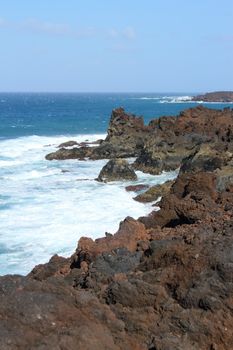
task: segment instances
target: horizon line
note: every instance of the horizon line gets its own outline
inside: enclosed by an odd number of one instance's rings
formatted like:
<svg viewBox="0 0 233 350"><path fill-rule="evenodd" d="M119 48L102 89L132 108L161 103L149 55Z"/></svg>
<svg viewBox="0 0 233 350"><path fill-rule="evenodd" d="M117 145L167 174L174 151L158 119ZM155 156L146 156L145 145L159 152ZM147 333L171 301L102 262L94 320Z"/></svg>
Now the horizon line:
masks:
<svg viewBox="0 0 233 350"><path fill-rule="evenodd" d="M173 93L178 93L176 94L187 93L193 94L200 93L205 93L202 91L154 91L41 91L37 90L29 91L19 91L15 90L17 91L0 91L0 93L48 93L58 93L56 94L63 93L68 93L87 94L154 94ZM219 90L217 91L210 91L212 92L230 92L230 90Z"/></svg>

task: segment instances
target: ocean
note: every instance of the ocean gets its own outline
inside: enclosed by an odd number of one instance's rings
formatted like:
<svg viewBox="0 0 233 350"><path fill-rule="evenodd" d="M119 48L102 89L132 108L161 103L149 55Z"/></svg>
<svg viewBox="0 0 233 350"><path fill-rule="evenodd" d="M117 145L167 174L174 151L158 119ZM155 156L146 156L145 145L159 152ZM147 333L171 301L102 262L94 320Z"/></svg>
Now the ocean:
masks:
<svg viewBox="0 0 233 350"><path fill-rule="evenodd" d="M0 275L9 274L27 274L36 264L45 263L54 254L69 256L75 251L78 240L81 236L87 236L94 239L103 236L107 232L113 233L117 231L120 221L129 216L136 218L143 215L147 215L152 209L152 205L139 203L133 200L134 193L125 191L126 182L117 182L105 184L99 183L94 180L107 160L93 161L79 161L75 160L57 161L45 161L45 155L56 150L59 143L73 139L79 142L87 140L91 141L105 137L112 109L122 106L127 111L144 117L145 123L152 119L164 115L175 115L185 108L193 107L197 104L189 101L191 94L186 93L182 94L167 93L163 94L128 94L42 93L0 93L0 178L1 182L0 199ZM127 184L143 183L154 184L161 183L176 176L176 172L164 173L158 176L154 176L137 172L138 180ZM233 106L229 104L206 104L207 107L220 108Z"/></svg>

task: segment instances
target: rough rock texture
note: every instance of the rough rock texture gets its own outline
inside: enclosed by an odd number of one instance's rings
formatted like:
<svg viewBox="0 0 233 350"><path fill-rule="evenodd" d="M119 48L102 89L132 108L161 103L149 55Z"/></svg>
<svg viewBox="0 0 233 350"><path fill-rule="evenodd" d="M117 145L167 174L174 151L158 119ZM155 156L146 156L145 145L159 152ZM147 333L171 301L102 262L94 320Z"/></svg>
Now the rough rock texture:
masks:
<svg viewBox="0 0 233 350"><path fill-rule="evenodd" d="M160 197L165 195L169 193L171 187L174 182L174 181L170 180L172 181L166 181L165 183L157 185L151 186L148 190L143 193L140 194L135 197L134 196L134 200L141 202L151 202L155 201Z"/></svg>
<svg viewBox="0 0 233 350"><path fill-rule="evenodd" d="M135 163L135 168L147 172L154 174L158 174L162 171L174 170L179 167L183 159L193 154L200 145L215 145L219 151L232 151L233 127L233 111L227 108L223 110L218 110L210 109L199 106L181 112L178 117L162 117L156 120L151 121L149 125L150 131L150 136L146 140L142 151Z"/></svg>
<svg viewBox="0 0 233 350"><path fill-rule="evenodd" d="M58 147L58 148L71 147L76 146L74 145L79 145L76 141L70 140L72 141L68 141L61 143Z"/></svg>
<svg viewBox="0 0 233 350"><path fill-rule="evenodd" d="M96 240L82 238L74 255L69 260L54 256L48 264L38 266L27 277L7 276L0 278L0 348L4 350L63 349L112 350L146 350L150 349L173 350L228 350L233 349L233 192L217 191L215 174L209 172L180 174L169 195L163 198L160 211L153 214L153 220L148 221L144 218L139 221L129 218L123 221L117 234Z"/></svg>
<svg viewBox="0 0 233 350"><path fill-rule="evenodd" d="M104 182L116 181L127 180L136 180L137 176L135 172L132 167L126 160L122 159L113 159L108 162L102 169L97 179L97 181Z"/></svg>
<svg viewBox="0 0 233 350"><path fill-rule="evenodd" d="M130 185L125 187L126 191L131 192L139 192L143 190L147 190L149 187L149 185L143 184L138 184L136 185Z"/></svg>
<svg viewBox="0 0 233 350"><path fill-rule="evenodd" d="M108 134L105 140L101 142L99 146L89 147L87 146L75 147L71 149L62 148L54 152L47 155L46 159L51 160L55 159L59 160L66 159L109 159L118 158L137 157L135 164L135 169L154 174L159 174L163 171L167 171L174 170L180 167L183 159L193 154L199 146L205 144L221 152L224 150L229 152L233 151L232 141L233 137L233 111L228 108L221 110L210 109L199 106L182 112L176 117L162 117L151 121L147 127L143 123L143 119L127 113L121 108L113 110L108 130Z"/></svg>
<svg viewBox="0 0 233 350"><path fill-rule="evenodd" d="M212 92L201 95L195 96L191 99L194 101L214 102L224 102L228 103L229 102L233 102L233 91L219 91L215 92Z"/></svg>
<svg viewBox="0 0 233 350"><path fill-rule="evenodd" d="M137 117L131 114L126 114L123 108L120 108L113 110L110 121L107 136L105 140L100 142L100 146L89 147L85 146L71 150L66 150L63 148L57 151L49 154L46 156L46 160L81 159L86 157L93 159L101 159L122 158L135 157L139 155L143 146L148 127L144 125L142 117Z"/></svg>
<svg viewBox="0 0 233 350"><path fill-rule="evenodd" d="M73 159L77 159L82 160L90 156L92 151L91 148L87 147L83 146L85 147L75 147L71 149L63 147L56 151L51 153L47 154L45 158L48 160L60 160Z"/></svg>
<svg viewBox="0 0 233 350"><path fill-rule="evenodd" d="M182 160L181 170L170 190L160 201L160 210L138 220L127 217L120 225L119 229L115 235L108 234L100 239L81 238L76 251L73 256L67 259L55 255L47 264L36 266L28 276L8 276L0 277L0 350L75 350L79 349L90 350L233 350L233 174L233 165L231 155L232 142L230 134L225 132L229 127L230 118L228 109L225 113L215 111L219 119L219 133L207 144L204 137L203 144L192 150L189 156ZM204 120L194 119L192 129L197 129Z"/></svg>

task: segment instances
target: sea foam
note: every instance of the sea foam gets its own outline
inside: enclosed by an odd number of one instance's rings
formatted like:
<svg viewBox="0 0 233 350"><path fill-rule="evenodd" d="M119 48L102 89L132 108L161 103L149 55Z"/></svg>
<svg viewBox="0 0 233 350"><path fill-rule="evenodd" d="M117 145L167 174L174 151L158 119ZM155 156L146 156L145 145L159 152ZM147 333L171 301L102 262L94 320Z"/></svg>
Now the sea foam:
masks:
<svg viewBox="0 0 233 350"><path fill-rule="evenodd" d="M50 137L30 136L7 140L0 140L0 175L1 181L0 204L0 275L9 273L26 274L37 264L46 262L55 253L65 256L72 254L76 248L78 239L82 236L88 236L94 239L103 236L105 232L116 233L120 221L127 216L137 217L148 214L152 209L151 204L142 204L133 200L134 193L125 191L126 182L116 182L105 184L94 181L107 160L89 161L68 160L64 161L45 161L45 154L57 150L57 145L70 139L68 136ZM138 181L126 184L147 183L152 184L161 183L176 176L176 173L164 173L159 176L148 175L137 171ZM71 137L78 142L87 140L91 141L105 137L105 135L79 135Z"/></svg>

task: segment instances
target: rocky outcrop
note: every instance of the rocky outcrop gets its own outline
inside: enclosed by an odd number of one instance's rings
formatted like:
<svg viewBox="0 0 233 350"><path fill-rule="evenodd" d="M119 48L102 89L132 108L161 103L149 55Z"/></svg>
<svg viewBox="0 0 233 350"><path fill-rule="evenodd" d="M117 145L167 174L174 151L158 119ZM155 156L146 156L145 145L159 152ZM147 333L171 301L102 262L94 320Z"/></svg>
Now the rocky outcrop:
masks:
<svg viewBox="0 0 233 350"><path fill-rule="evenodd" d="M62 148L69 147L77 146L79 145L78 142L71 140L72 141L68 141L61 143L58 147L58 148Z"/></svg>
<svg viewBox="0 0 233 350"><path fill-rule="evenodd" d="M56 151L47 155L46 159L51 160L55 159L59 160L68 159L105 159L137 157L134 165L135 169L154 174L159 174L163 171L175 170L180 167L183 159L192 155L202 145L206 145L210 148L214 148L221 152L224 150L229 152L233 152L232 139L233 141L233 111L228 108L221 110L210 109L199 106L182 112L176 117L162 117L151 121L147 127L143 123L143 119L127 113L121 108L113 110L106 139L97 146L89 147L86 145L69 149L63 147Z"/></svg>
<svg viewBox="0 0 233 350"><path fill-rule="evenodd" d="M128 180L136 180L137 176L131 165L125 160L123 159L113 159L108 162L102 169L96 181L103 182L117 181Z"/></svg>
<svg viewBox="0 0 233 350"><path fill-rule="evenodd" d="M143 146L148 127L144 125L143 118L134 116L134 115L126 113L122 107L117 109L113 110L110 121L106 139L100 142L99 146L88 147L88 143L79 148L68 149L64 149L64 147L57 151L49 154L46 157L47 160L60 159L60 160L67 159L82 159L87 157L91 159L100 159L123 158L135 157L139 155Z"/></svg>
<svg viewBox="0 0 233 350"><path fill-rule="evenodd" d="M169 181L166 181L165 183L152 186L146 191L145 192L140 194L135 197L134 196L134 200L145 203L148 202L152 202L158 200L158 198L164 196L170 192L171 185L175 182L172 180Z"/></svg>
<svg viewBox="0 0 233 350"><path fill-rule="evenodd" d="M210 112L207 118L205 109L195 109L184 113L177 122L163 120L157 121L159 128L154 127L155 133L160 135L160 128L164 128L164 134L169 133L180 140L184 137L180 123L190 129L190 138L195 138L195 147L186 148L190 152L182 161L180 173L167 194L159 202L160 210L138 220L128 217L120 223L119 230L113 235L106 232L106 237L94 240L87 238L80 238L76 252L69 258L54 256L47 264L36 266L28 276L8 276L0 277L0 349L7 350L61 349L108 350L228 350L233 348L233 253L233 176L231 126L232 111L227 110ZM202 123L211 122L210 114L213 118L212 124L205 128ZM182 132L173 135L174 130L178 126ZM167 123L178 125L167 129ZM203 118L196 120L200 114Z"/></svg>
<svg viewBox="0 0 233 350"><path fill-rule="evenodd" d="M149 124L150 132L150 136L146 140L141 154L137 159L135 163L135 168L142 171L154 174L158 174L163 171L176 170L181 164L183 159L193 154L200 145L214 145L220 151L232 151L233 112L231 109L217 110L210 109L199 106L184 111L177 117L163 117L153 121Z"/></svg>
<svg viewBox="0 0 233 350"><path fill-rule="evenodd" d="M48 160L58 160L75 159L82 160L86 158L91 156L92 151L91 148L87 147L78 147L70 148L72 149L62 147L58 150L54 152L47 154L45 158Z"/></svg>
<svg viewBox="0 0 233 350"><path fill-rule="evenodd" d="M216 92L212 92L201 95L194 96L192 99L194 101L213 102L217 102L226 103L233 102L233 91L218 91Z"/></svg>
<svg viewBox="0 0 233 350"><path fill-rule="evenodd" d="M130 350L167 349L208 350L213 349L228 350L233 347L233 303L232 299L233 249L233 191L217 191L216 176L211 172L186 173L179 175L169 194L162 199L160 211L154 213L150 221L127 218L121 223L117 233L94 241L89 238L82 238L74 255L69 260L56 256L47 264L36 267L27 277L7 276L0 278L0 348L4 350L65 349L74 350L78 348L102 350Z"/></svg>

